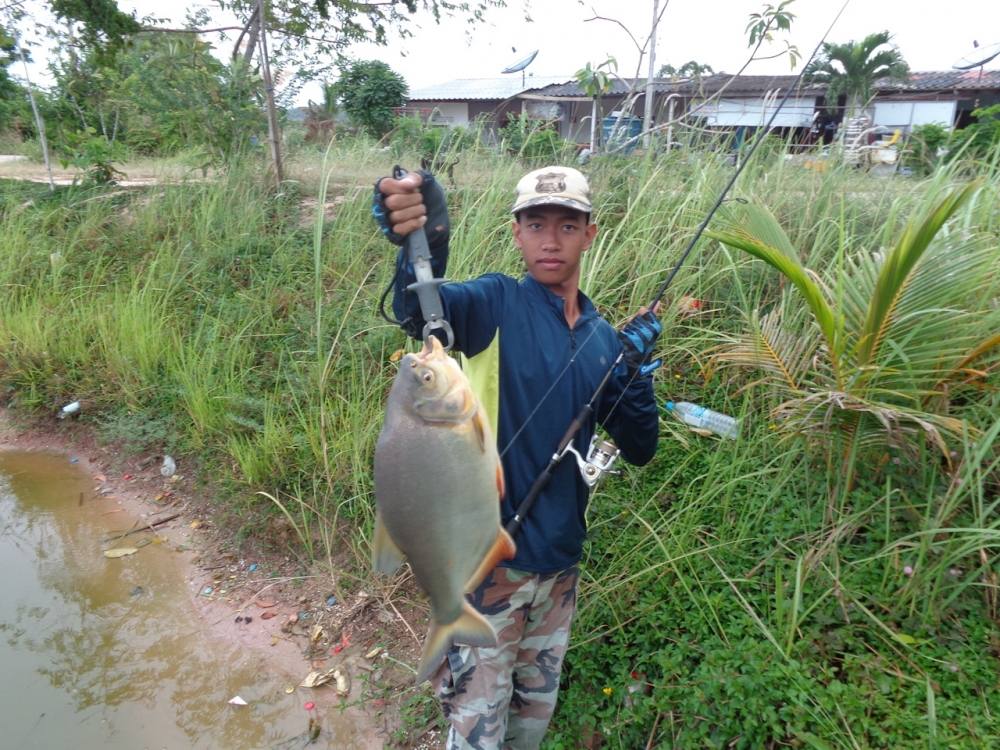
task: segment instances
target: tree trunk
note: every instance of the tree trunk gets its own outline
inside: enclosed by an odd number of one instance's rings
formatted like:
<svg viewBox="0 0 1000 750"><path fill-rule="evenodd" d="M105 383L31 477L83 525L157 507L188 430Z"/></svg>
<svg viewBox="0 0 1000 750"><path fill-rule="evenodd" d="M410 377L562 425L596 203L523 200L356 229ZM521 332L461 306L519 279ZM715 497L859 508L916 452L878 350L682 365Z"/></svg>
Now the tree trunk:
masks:
<svg viewBox="0 0 1000 750"><path fill-rule="evenodd" d="M656 50L656 39L658 20L659 0L654 0L652 26L649 41L650 45L648 74L645 92L644 115L642 126L644 132L643 141L643 146L646 151L650 150L652 139L651 127L653 127L654 97L654 85Z"/></svg>
<svg viewBox="0 0 1000 750"><path fill-rule="evenodd" d="M264 84L270 146L276 183L280 186L284 179L280 141L280 132L274 98L274 91L273 80L271 76L267 46L265 0L258 0L257 10L259 25L259 36L261 71Z"/></svg>
<svg viewBox="0 0 1000 750"><path fill-rule="evenodd" d="M258 34L260 26L257 20L259 17L259 9L255 9L248 24L247 35L247 41L243 58L246 65L249 66L252 60L254 52L257 46L258 40Z"/></svg>
<svg viewBox="0 0 1000 750"><path fill-rule="evenodd" d="M596 153L597 147L597 129L598 125L597 121L598 117L598 97L595 96L593 99L591 120L590 149L592 155Z"/></svg>
<svg viewBox="0 0 1000 750"><path fill-rule="evenodd" d="M29 73L23 48L18 44L18 49L24 70L26 86L38 132L39 140L43 153L43 157L47 172L50 191L54 191L54 183L51 166L50 156L46 137L44 121L37 106L29 76Z"/></svg>

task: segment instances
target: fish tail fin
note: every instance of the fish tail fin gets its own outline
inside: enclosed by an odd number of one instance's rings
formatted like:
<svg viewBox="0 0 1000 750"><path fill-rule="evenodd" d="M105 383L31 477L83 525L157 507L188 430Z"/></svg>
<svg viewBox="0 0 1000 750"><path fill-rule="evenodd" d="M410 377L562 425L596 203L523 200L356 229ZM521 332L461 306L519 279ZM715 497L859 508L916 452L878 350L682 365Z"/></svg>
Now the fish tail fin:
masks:
<svg viewBox="0 0 1000 750"><path fill-rule="evenodd" d="M463 610L459 617L453 622L443 625L432 621L423 649L417 672L416 684L429 679L436 670L453 644L457 643L473 646L495 646L497 641L495 632L489 622L467 602L463 601Z"/></svg>

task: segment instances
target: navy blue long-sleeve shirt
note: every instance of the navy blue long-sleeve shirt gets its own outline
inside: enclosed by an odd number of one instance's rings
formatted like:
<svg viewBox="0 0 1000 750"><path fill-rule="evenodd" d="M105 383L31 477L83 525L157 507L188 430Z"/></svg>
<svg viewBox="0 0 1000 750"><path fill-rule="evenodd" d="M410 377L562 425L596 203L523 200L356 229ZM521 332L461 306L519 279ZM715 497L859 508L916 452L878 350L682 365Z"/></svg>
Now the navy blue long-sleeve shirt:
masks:
<svg viewBox="0 0 1000 750"><path fill-rule="evenodd" d="M519 280L500 274L488 274L467 282L446 284L440 289L445 315L455 333L455 348L471 359L498 345L497 370L499 393L496 433L498 449L504 451L513 438L514 442L502 457L507 492L501 503L502 522L506 524L536 478L544 469L569 425L589 399L622 348L614 328L599 315L588 297L579 293L580 316L571 329L564 315L564 300L529 276ZM585 515L589 491L572 459L562 460L525 519L515 539L518 554L505 566L538 573L553 573L578 563L586 534ZM596 410L596 419L614 439L626 461L638 465L646 464L656 452L658 421L651 376L637 376L629 385L629 376L622 367L609 381ZM392 308L413 336L424 326L416 297L404 288L415 279L407 263L401 263ZM585 455L595 428L593 416L574 439L575 448ZM443 275L445 262L436 258L434 275Z"/></svg>

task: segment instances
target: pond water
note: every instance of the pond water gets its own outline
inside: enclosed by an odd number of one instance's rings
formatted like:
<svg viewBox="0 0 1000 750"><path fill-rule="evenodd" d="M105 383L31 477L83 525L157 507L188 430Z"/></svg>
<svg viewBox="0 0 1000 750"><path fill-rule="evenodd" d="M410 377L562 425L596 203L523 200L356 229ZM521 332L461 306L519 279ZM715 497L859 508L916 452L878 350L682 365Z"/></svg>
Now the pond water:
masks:
<svg viewBox="0 0 1000 750"><path fill-rule="evenodd" d="M122 513L108 513L110 501L95 494L93 480L63 455L40 452L0 451L0 745L5 748L242 748L371 747L371 734L354 715L330 707L319 716L322 731L312 744L304 702L311 699L310 690L285 691L296 680L267 667L259 655L214 636L192 607L177 553L164 544L148 544L131 556L108 560L102 552L109 547L136 546L136 535L115 543L104 542L111 530L131 526ZM237 694L250 705L239 707L227 704Z"/></svg>

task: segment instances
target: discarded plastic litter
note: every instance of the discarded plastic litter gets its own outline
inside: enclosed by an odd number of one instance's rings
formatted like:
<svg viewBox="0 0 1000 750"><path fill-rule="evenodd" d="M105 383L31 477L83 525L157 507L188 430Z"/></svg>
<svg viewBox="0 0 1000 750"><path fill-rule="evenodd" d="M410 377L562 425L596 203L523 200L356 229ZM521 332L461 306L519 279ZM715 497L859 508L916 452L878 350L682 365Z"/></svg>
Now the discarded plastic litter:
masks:
<svg viewBox="0 0 1000 750"><path fill-rule="evenodd" d="M252 573L256 571L258 568L258 564L256 563L252 563L247 568L248 572Z"/></svg>
<svg viewBox="0 0 1000 750"><path fill-rule="evenodd" d="M161 475L168 478L172 476L176 473L176 462L170 455L164 455L160 470Z"/></svg>
<svg viewBox="0 0 1000 750"><path fill-rule="evenodd" d="M228 701L229 704L237 706L248 706L247 702L241 697L238 694Z"/></svg>
<svg viewBox="0 0 1000 750"><path fill-rule="evenodd" d="M688 402L680 402L666 401L665 406L666 410L677 416L683 422L696 429L706 430L726 438L735 439L738 435L739 426L737 420L732 417L711 410L706 407Z"/></svg>
<svg viewBox="0 0 1000 750"><path fill-rule="evenodd" d="M69 416L80 413L81 405L79 401L74 401L63 406L57 416L59 419L63 419Z"/></svg>
<svg viewBox="0 0 1000 750"><path fill-rule="evenodd" d="M333 595L329 595L326 599L327 606L332 607L337 604L337 598Z"/></svg>
<svg viewBox="0 0 1000 750"><path fill-rule="evenodd" d="M134 554L139 550L135 547L123 547L119 548L109 549L104 551L104 556L111 559L125 557Z"/></svg>

